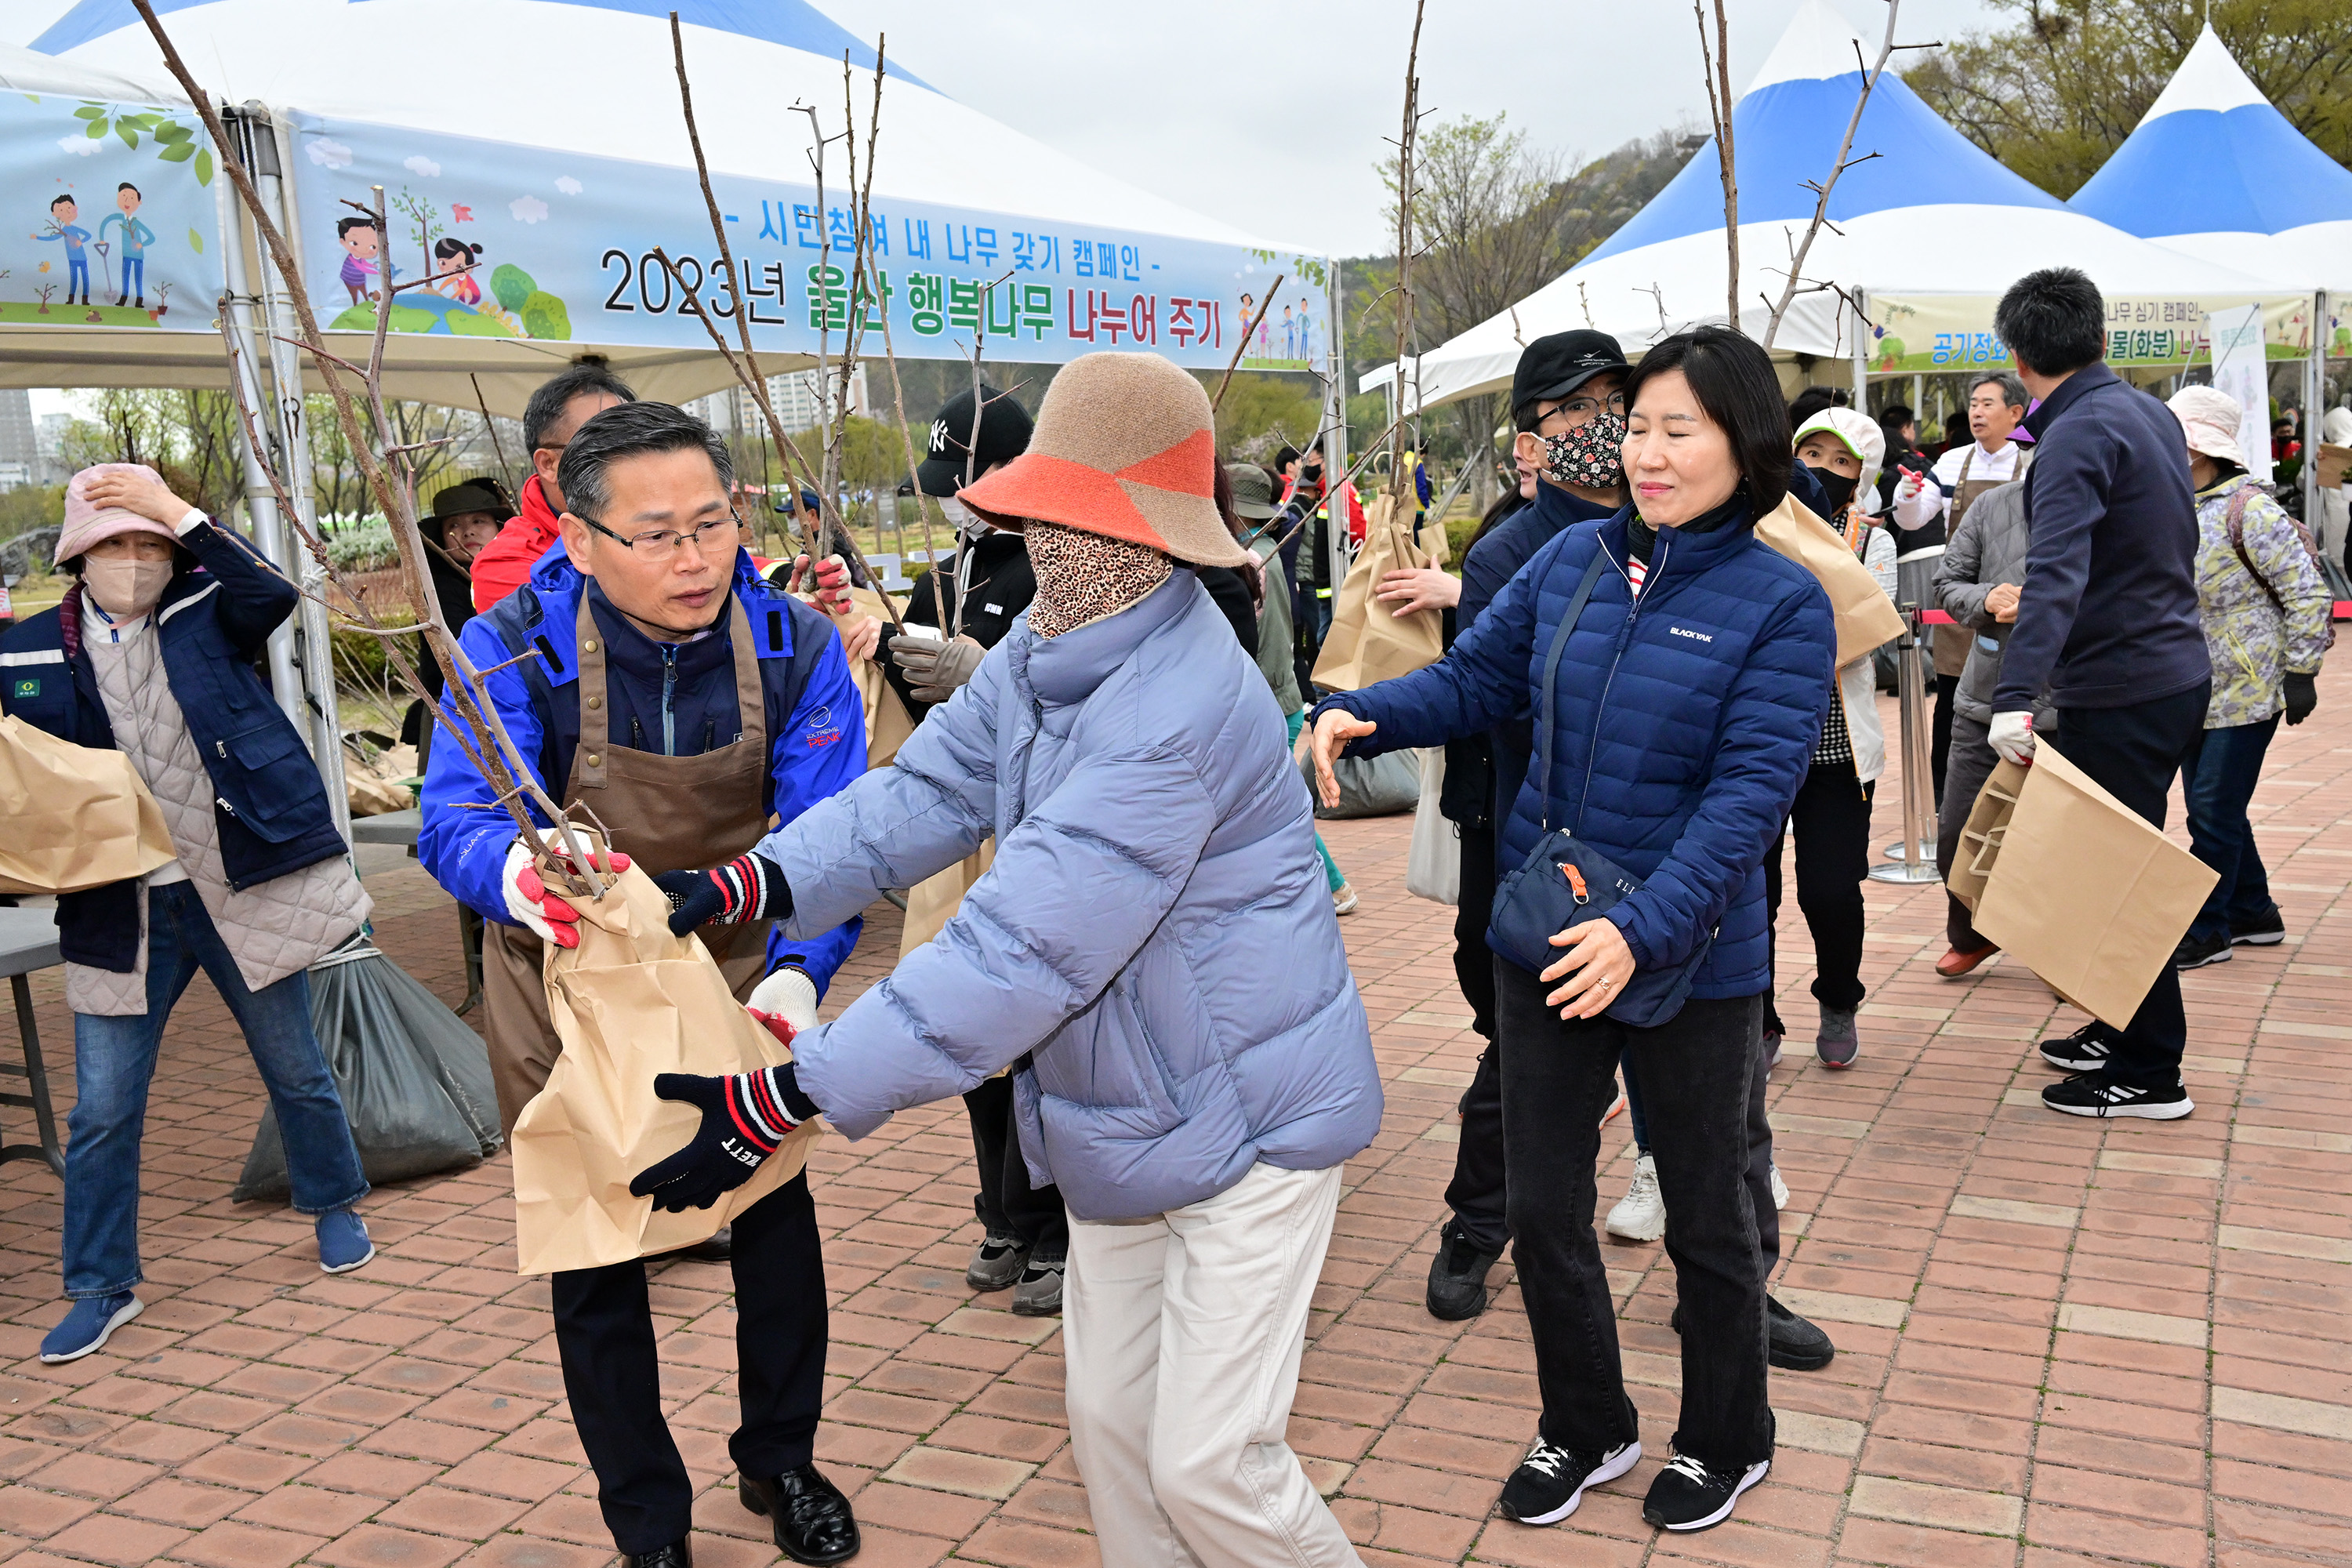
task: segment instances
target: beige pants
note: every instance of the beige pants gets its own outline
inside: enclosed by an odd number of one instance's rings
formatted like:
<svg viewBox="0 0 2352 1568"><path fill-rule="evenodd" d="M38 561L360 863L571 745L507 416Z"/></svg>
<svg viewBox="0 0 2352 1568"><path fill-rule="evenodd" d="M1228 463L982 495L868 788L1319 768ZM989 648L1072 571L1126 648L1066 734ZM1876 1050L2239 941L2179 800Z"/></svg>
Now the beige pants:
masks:
<svg viewBox="0 0 2352 1568"><path fill-rule="evenodd" d="M1084 1477L1103 1568L1345 1567L1361 1561L1286 1443L1309 1305L1334 1222L1342 1169L1297 1173L1262 1164L1220 1195L1143 1221L1070 1223L1063 1336L1074 1456Z"/></svg>

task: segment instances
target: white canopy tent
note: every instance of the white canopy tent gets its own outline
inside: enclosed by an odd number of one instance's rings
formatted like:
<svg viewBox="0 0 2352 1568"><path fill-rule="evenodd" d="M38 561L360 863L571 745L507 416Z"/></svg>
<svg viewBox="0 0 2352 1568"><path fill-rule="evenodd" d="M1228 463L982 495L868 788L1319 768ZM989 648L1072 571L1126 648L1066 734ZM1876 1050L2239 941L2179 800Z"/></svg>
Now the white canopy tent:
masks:
<svg viewBox="0 0 2352 1568"><path fill-rule="evenodd" d="M1857 330L1872 331L1828 282L1850 294L1997 296L2016 276L2042 264L2080 266L2113 295L2258 295L2273 289L2267 281L2157 246L2068 208L2005 168L1950 127L1890 71L1874 89L1849 156L1877 154L1843 174L1803 267L1800 291L1775 340L1776 351L1822 358L1858 359ZM1507 387L1523 344L1543 335L1588 325L1615 334L1630 353L1688 326L1726 320L1727 258L1717 158L1710 141L1654 200L1582 262L1510 309L1423 355L1406 375L1424 407ZM1760 340L1817 199L1804 182L1826 179L1862 83L1857 49L1876 53L1824 0L1806 0L1733 111L1740 211L1740 326ZM1364 388L1387 384L1393 372L1388 366L1364 377Z"/></svg>
<svg viewBox="0 0 2352 1568"><path fill-rule="evenodd" d="M730 383L698 321L607 304L597 247L626 244L623 263L657 243L677 257L714 251L672 73L667 0L157 0L156 8L186 64L219 102L267 107L287 176L289 227L299 230L307 283L324 320L344 307L334 222L371 179L472 227L419 230L488 244L482 266L526 258L526 284L569 297L565 331L523 331L519 310L484 312L514 329L460 334L436 323L411 331L396 308L386 384L394 395L471 406L478 383L492 410L512 415L548 372L584 349L606 354L644 395L683 400ZM950 206L992 246L1004 222L1000 272L1014 268L1013 240L1035 238L1036 296L1095 325L1095 284L1118 286L1118 345L1145 313L1128 305L1148 300L1153 347L1205 353L1206 333L1177 335L1171 315L1216 304L1219 345L1229 353L1243 293L1286 270L1304 303L1299 252L1191 211L1039 143L940 93L893 64L885 91L872 205L887 216ZM730 216L740 265L773 194L778 212L809 182L807 121L791 106L813 102L837 132L845 101L845 49L861 123L874 91L873 51L803 0L678 0L704 150ZM73 83L53 89L134 100L160 89L134 85L166 76L157 46L129 0L82 0L33 42L34 65L0 54L0 70L48 71ZM42 368L0 351L0 384L97 385L218 382L217 354L142 332L137 349L78 339ZM907 357L961 357L961 342L912 332L894 302L895 351ZM754 331L765 367L781 372L814 363L783 334ZM1077 258L1095 241L1126 240L1126 276L1097 275ZM1027 320L1024 350L992 343L1003 358L1062 358ZM497 202L442 192L462 161ZM834 145L825 205L838 204L846 164ZM388 254L405 282L432 262ZM633 222L640 233L614 239L603 233ZM445 307L420 290L403 304ZM901 239L892 265L912 264Z"/></svg>

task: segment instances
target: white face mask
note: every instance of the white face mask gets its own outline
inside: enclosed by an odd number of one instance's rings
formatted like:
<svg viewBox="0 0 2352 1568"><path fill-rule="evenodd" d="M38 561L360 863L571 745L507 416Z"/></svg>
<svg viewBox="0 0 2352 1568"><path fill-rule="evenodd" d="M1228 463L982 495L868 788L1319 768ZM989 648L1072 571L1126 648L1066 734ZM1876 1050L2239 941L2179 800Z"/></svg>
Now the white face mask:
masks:
<svg viewBox="0 0 2352 1568"><path fill-rule="evenodd" d="M134 559L90 557L85 560L83 580L85 588L101 609L119 619L142 616L153 608L173 575L173 564L170 559L156 561Z"/></svg>
<svg viewBox="0 0 2352 1568"><path fill-rule="evenodd" d="M974 542L992 531L993 527L957 499L946 498L940 501L942 511L961 539Z"/></svg>

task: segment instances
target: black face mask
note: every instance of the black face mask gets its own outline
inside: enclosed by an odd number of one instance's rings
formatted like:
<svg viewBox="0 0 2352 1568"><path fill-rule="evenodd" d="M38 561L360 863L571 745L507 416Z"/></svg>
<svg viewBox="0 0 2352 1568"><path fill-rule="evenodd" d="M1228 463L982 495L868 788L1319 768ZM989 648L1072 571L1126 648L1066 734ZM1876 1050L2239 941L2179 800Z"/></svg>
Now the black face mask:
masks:
<svg viewBox="0 0 2352 1568"><path fill-rule="evenodd" d="M1853 500L1857 485L1857 479L1831 469L1808 465L1814 479L1822 488L1830 503L1832 517L1843 513Z"/></svg>

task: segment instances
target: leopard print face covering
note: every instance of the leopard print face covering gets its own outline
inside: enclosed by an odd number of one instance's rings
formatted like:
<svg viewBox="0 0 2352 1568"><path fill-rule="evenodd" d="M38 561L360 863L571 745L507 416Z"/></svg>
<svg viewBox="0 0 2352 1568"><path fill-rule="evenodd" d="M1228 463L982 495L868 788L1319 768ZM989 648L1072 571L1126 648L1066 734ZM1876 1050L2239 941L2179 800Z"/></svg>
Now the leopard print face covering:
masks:
<svg viewBox="0 0 2352 1568"><path fill-rule="evenodd" d="M1026 524L1027 549L1038 588L1028 614L1030 628L1041 637L1052 638L1129 607L1168 579L1172 569L1169 558L1151 548L1055 523L1033 520Z"/></svg>

